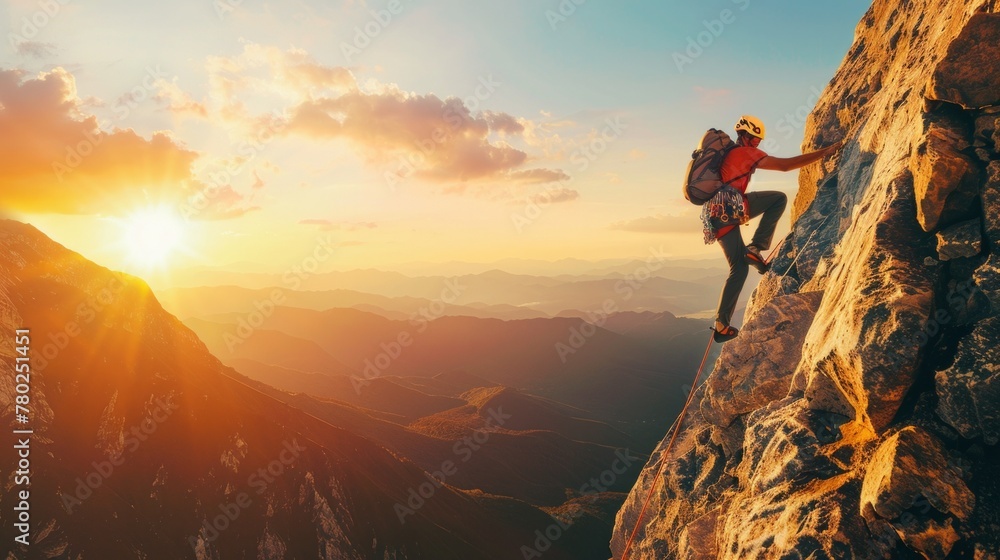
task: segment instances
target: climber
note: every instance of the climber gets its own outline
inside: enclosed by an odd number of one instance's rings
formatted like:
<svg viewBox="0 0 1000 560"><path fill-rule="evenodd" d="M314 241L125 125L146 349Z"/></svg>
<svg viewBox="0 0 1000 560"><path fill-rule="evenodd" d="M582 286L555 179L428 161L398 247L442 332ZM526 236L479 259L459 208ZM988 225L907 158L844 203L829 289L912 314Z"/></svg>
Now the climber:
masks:
<svg viewBox="0 0 1000 560"><path fill-rule="evenodd" d="M745 245L738 224L720 227L715 234L730 267L730 272L722 291L714 330L714 339L718 342L724 342L735 338L739 331L730 324L740 294L745 282L749 266L753 266L761 275L770 268L760 251L769 249L776 226L786 206L787 196L779 191L765 191L745 193L750 179L756 169L783 171L792 171L819 160L840 148L842 140L825 148L790 158L771 157L757 147L765 136L765 125L754 116L743 115L736 125L737 146L728 152L720 168L721 179L743 194L743 204L748 210L749 218L763 215L749 245Z"/></svg>

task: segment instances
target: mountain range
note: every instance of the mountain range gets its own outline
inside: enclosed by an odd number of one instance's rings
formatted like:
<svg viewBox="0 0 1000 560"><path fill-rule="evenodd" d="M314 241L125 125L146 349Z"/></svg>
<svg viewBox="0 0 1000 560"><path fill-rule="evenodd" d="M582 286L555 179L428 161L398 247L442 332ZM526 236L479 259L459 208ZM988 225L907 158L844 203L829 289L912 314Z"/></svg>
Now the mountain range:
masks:
<svg viewBox="0 0 1000 560"><path fill-rule="evenodd" d="M30 390L32 555L79 558L513 558L534 547L552 558L606 558L612 520L653 444L684 396L682 373L694 360L691 343L707 339L706 323L661 312L617 312L602 320L603 328L575 317L509 319L444 315L420 322L351 308L316 309L274 304L256 327L238 328L253 317L237 307L255 299L257 292L237 291L182 321L167 311L143 280L101 267L60 246L29 225L9 220L0 222L0 316L5 332L29 328L34 367ZM15 424L14 351L4 346L0 400L6 423ZM9 512L20 502L12 476L0 491L0 507ZM3 530L13 533L13 519L4 515ZM365 376L368 364L379 364L379 372Z"/></svg>

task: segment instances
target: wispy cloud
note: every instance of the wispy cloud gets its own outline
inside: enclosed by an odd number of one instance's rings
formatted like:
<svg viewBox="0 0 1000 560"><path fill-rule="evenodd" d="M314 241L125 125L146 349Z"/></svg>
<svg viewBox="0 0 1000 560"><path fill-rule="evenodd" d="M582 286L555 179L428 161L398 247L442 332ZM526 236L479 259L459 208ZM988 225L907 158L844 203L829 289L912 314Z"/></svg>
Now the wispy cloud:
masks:
<svg viewBox="0 0 1000 560"><path fill-rule="evenodd" d="M257 119L272 119L266 126L287 135L295 135L320 141L342 139L356 148L365 162L379 168L392 169L395 162L413 162L412 175L427 182L453 186L457 183L533 182L538 183L565 180L568 176L561 170L529 167L529 153L514 143L530 146L533 131L530 121L500 111L473 111L460 98L408 92L395 85L368 80L362 85L348 68L320 64L302 50L283 50L269 46L246 44L242 53L233 57L211 57L207 65L213 106L221 119L240 121L252 127ZM252 115L250 99L264 94L282 108L270 115ZM183 93L165 87L162 95L182 110L194 105Z"/></svg>
<svg viewBox="0 0 1000 560"><path fill-rule="evenodd" d="M18 43L15 48L15 53L20 56L39 59L54 56L57 51L56 45L52 43L26 40Z"/></svg>
<svg viewBox="0 0 1000 560"><path fill-rule="evenodd" d="M189 94L185 92L174 82L170 82L161 80L156 83L157 88L157 92L154 97L158 101L166 103L169 110L178 115L183 116L194 116L202 118L208 118L208 110L205 103L197 101Z"/></svg>
<svg viewBox="0 0 1000 560"><path fill-rule="evenodd" d="M232 186L227 184L214 189L207 205L197 213L197 218L204 220L225 220L237 218L254 211L261 210L260 206L250 204L249 198L235 190Z"/></svg>

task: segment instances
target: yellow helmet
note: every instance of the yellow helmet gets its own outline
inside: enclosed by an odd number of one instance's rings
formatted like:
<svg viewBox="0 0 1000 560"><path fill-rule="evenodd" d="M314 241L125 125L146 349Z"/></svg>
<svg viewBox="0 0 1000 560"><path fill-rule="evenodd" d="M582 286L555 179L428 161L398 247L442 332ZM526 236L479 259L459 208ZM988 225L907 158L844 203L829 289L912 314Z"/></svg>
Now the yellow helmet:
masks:
<svg viewBox="0 0 1000 560"><path fill-rule="evenodd" d="M765 127L762 121L753 116L747 115L743 115L736 125L735 129L737 132L744 131L753 136L764 139L765 135Z"/></svg>

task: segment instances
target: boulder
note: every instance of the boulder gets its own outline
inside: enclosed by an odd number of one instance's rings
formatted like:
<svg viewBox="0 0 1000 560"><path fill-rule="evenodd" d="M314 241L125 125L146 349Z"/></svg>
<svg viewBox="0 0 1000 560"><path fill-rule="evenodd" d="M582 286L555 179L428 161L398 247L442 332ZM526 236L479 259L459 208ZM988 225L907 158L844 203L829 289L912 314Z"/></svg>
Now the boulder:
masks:
<svg viewBox="0 0 1000 560"><path fill-rule="evenodd" d="M755 410L772 401L780 400L787 394L793 374L800 360L803 341L822 298L822 292L811 292L776 297L744 326L740 334L741 344L728 344L724 346L715 370L705 383L705 397L700 404L702 414L708 422L723 427L729 425L736 416Z"/></svg>
<svg viewBox="0 0 1000 560"><path fill-rule="evenodd" d="M930 232L957 219L968 217L972 199L978 196L978 170L971 158L960 151L969 146L966 140L968 133L956 119L928 115L925 124L925 134L911 155L910 168L913 173L914 193L917 203L917 219L924 231Z"/></svg>
<svg viewBox="0 0 1000 560"><path fill-rule="evenodd" d="M998 560L1000 551L994 550L990 550L989 547L980 543L975 543L973 560Z"/></svg>
<svg viewBox="0 0 1000 560"><path fill-rule="evenodd" d="M861 517L853 513L858 507L860 480L856 474L840 467L844 460L849 461L861 433L857 424L851 424L842 430L851 434L845 437L841 434L843 421L809 409L802 398L789 397L770 404L747 416L746 446L741 464L736 471L740 489L725 506L723 519L718 522L720 558L730 559L755 558L823 558L828 559L866 557L874 551L887 551L889 546L872 545ZM843 453L836 453L837 445L831 445L831 439L841 440Z"/></svg>
<svg viewBox="0 0 1000 560"><path fill-rule="evenodd" d="M974 109L1000 103L1000 42L996 41L1000 33L1000 13L979 13L973 15L960 34L950 45L946 56L937 67L932 76L929 91L929 97Z"/></svg>
<svg viewBox="0 0 1000 560"><path fill-rule="evenodd" d="M827 478L842 472L841 467L820 451L820 447L840 439L843 419L833 420L841 417L809 409L802 398L789 397L770 404L748 415L743 458L735 473L740 482L740 486L752 494L757 494L807 478Z"/></svg>
<svg viewBox="0 0 1000 560"><path fill-rule="evenodd" d="M681 532L677 559L682 560L716 560L718 556L718 548L716 538L716 532L721 508L716 508L688 524Z"/></svg>
<svg viewBox="0 0 1000 560"><path fill-rule="evenodd" d="M935 374L936 391L939 399L937 413L943 420L966 438L983 437L988 444L1000 443L1000 317L994 317L978 322L970 335L960 339L953 365Z"/></svg>
<svg viewBox="0 0 1000 560"><path fill-rule="evenodd" d="M968 325L988 317L992 314L992 305L989 298L982 288L976 285L972 272L965 274L964 269L978 262L980 266L987 261L981 256L976 259L968 259L964 258L951 261L952 267L952 277L947 284L944 299L945 307L936 311L937 314L943 314L944 326L953 327Z"/></svg>
<svg viewBox="0 0 1000 560"><path fill-rule="evenodd" d="M907 546L921 553L925 558L942 559L947 555L959 537L952 525L953 518L964 520L970 516L975 506L975 497L961 478L961 471L951 466L939 441L920 428L908 426L885 439L878 447L867 464L861 494L861 514L870 525L883 528L887 522ZM948 517L942 521L935 519L932 509Z"/></svg>
<svg viewBox="0 0 1000 560"><path fill-rule="evenodd" d="M916 214L912 180L904 169L896 178L886 178L883 187L868 190L859 212L841 239L826 284L825 295L804 343L803 354L793 385L802 388L811 408L838 413L882 429L891 422L912 384L924 352L924 341L918 337L934 309L936 268L930 270L922 263L932 237L923 232L914 218Z"/></svg>
<svg viewBox="0 0 1000 560"><path fill-rule="evenodd" d="M994 154L1000 153L1000 115L996 114L982 114L975 120L975 146L986 148L985 153L989 155L990 151ZM988 157L983 161L988 161L992 158Z"/></svg>
<svg viewBox="0 0 1000 560"><path fill-rule="evenodd" d="M987 178L982 188L981 197L985 232L992 245L993 252L1000 252L1000 161L992 161L987 168Z"/></svg>
<svg viewBox="0 0 1000 560"><path fill-rule="evenodd" d="M977 218L948 227L937 233L937 249L940 260L945 261L959 258L974 257L982 251L982 220Z"/></svg>
<svg viewBox="0 0 1000 560"><path fill-rule="evenodd" d="M1000 313L1000 254L996 253L991 253L985 263L974 271L973 278L977 291L988 300L990 307L988 314L995 314Z"/></svg>

